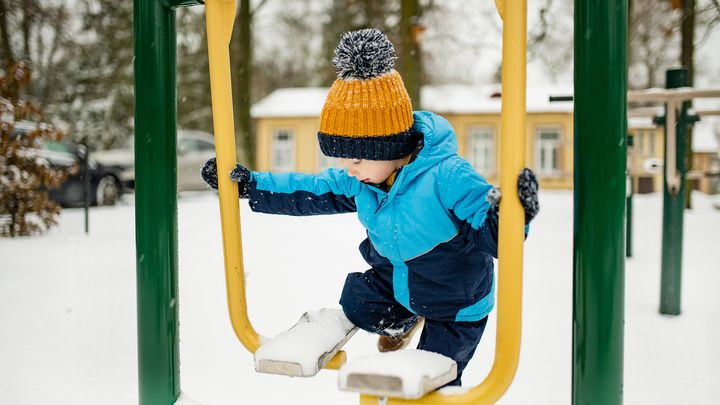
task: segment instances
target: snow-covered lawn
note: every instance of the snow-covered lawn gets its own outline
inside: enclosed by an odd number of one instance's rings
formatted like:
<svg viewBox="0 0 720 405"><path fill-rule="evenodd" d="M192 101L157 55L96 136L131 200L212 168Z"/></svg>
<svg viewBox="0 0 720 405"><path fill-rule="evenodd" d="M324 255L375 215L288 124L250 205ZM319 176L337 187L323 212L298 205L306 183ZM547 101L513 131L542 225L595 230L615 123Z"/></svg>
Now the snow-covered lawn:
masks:
<svg viewBox="0 0 720 405"><path fill-rule="evenodd" d="M83 210L64 210L58 229L39 237L0 241L0 404L18 405L55 404L137 404L135 269L133 204L130 197L120 207L92 209L90 236L83 234ZM695 192L695 209L686 212L682 315L670 317L658 315L661 229L661 195L635 196L634 257L626 263L625 404L720 404L720 211L713 209L711 199ZM181 387L187 396L202 404L358 404L357 395L337 391L337 372L325 371L310 379L255 374L252 357L234 337L227 314L217 199L213 193L184 194L179 201L179 248ZM346 273L366 269L356 247L365 234L353 215L298 218L252 214L244 203L241 207L250 317L258 333L272 337L294 324L304 311L336 306ZM572 194L568 192L544 192L541 196L542 212L535 222L526 247L522 352L517 377L501 404L569 404L571 396L572 244ZM467 386L481 382L492 364L495 330L493 316L480 347L463 380ZM376 338L360 330L345 347L350 360L375 352Z"/></svg>

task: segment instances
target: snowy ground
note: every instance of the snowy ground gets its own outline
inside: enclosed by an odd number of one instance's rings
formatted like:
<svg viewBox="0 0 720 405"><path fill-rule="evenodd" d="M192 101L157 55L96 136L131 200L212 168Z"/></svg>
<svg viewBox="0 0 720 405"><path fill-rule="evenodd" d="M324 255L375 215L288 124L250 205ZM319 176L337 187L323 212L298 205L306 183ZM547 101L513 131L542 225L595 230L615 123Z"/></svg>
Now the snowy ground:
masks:
<svg viewBox="0 0 720 405"><path fill-rule="evenodd" d="M41 237L0 241L0 404L20 405L53 404L137 404L134 224L132 198L119 207L91 210L91 236L83 234L83 210L65 210L58 228ZM626 262L625 404L720 404L720 265L720 211L712 209L711 199L696 193L695 208L686 214L682 315L674 318L658 315L661 223L661 195L635 196L635 257ZM181 386L185 395L205 405L236 404L358 404L357 395L336 391L337 373L325 370L312 379L290 378L253 373L253 360L233 335L227 315L217 202L213 193L184 194L179 202L179 242ZM366 269L356 249L364 233L352 215L306 218L292 218L252 214L243 204L242 215L250 317L258 333L272 337L295 323L305 310L336 306L346 272ZM523 338L520 365L514 383L500 404L569 404L571 379L572 199L571 192L544 192L541 197L542 209L526 246ZM464 375L465 384L474 385L483 379L492 364L495 328L490 324L475 358ZM374 352L375 338L359 331L346 347L350 360Z"/></svg>

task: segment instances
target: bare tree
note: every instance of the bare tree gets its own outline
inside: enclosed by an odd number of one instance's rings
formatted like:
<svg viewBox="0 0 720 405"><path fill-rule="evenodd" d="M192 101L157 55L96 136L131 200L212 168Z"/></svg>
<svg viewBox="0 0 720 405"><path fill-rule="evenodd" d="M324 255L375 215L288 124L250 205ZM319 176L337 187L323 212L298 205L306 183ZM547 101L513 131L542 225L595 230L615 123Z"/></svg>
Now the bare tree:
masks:
<svg viewBox="0 0 720 405"><path fill-rule="evenodd" d="M176 18L177 36L177 106L178 126L187 129L195 129L211 133L213 128L210 90L207 39L207 35L205 27L205 16L200 7L187 7L178 9Z"/></svg>
<svg viewBox="0 0 720 405"><path fill-rule="evenodd" d="M64 84L58 77L68 71L68 55L66 49L72 47L72 34L70 24L70 18L66 5L61 2L41 2L37 0L8 1L0 0L0 40L3 63L6 67L12 65L17 61L23 61L34 73L34 81L22 90L39 103L45 105L54 103L59 101L58 97Z"/></svg>
<svg viewBox="0 0 720 405"><path fill-rule="evenodd" d="M669 1L633 1L632 13L629 17L629 37L628 84L630 88L643 88L656 87L662 84L665 70L669 67L677 64L673 61L678 60L679 40L679 15L671 10L671 5Z"/></svg>

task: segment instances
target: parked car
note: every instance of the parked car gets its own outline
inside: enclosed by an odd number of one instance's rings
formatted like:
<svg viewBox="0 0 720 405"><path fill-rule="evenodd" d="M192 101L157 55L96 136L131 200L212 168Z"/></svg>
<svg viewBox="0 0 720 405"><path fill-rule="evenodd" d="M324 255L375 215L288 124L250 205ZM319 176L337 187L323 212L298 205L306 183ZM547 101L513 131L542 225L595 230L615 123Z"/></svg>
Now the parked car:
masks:
<svg viewBox="0 0 720 405"><path fill-rule="evenodd" d="M64 181L59 188L48 190L48 197L66 207L83 206L85 199L84 182L82 168L83 155L85 151L84 146L68 141L59 142L42 140L38 142L35 149L38 157L45 160L50 167L65 168L77 165L79 170ZM93 205L113 205L120 199L124 190L120 177L120 171L113 167L106 166L96 161L91 155L88 161L89 181L89 202ZM15 123L14 136L22 136L36 129L36 123L23 121Z"/></svg>
<svg viewBox="0 0 720 405"><path fill-rule="evenodd" d="M177 137L177 191L202 190L207 189L200 176L200 169L207 160L215 156L215 149L213 135L204 132L189 130L178 130ZM105 165L115 167L121 172L120 177L126 187L134 189L135 178L134 157L134 138L129 138L127 142L119 148L96 152L94 155L97 160Z"/></svg>

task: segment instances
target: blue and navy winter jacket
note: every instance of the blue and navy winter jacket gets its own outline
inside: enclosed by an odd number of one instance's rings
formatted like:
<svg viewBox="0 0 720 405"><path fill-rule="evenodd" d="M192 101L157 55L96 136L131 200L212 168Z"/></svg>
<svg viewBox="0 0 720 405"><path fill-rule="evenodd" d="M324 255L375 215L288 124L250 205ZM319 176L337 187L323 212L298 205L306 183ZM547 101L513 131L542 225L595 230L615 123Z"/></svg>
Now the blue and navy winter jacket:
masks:
<svg viewBox="0 0 720 405"><path fill-rule="evenodd" d="M361 244L360 249L365 260L392 283L395 299L410 311L434 320L447 321L477 321L488 315L494 304L493 257L497 257L497 230L493 221L486 221L490 207L485 195L493 188L457 152L456 136L448 120L429 112L415 112L413 128L423 134L424 145L413 161L400 170L389 192L362 182L348 175L344 169L329 169L318 174L252 172L249 190L250 206L256 212L291 215L314 215L356 212L369 237Z"/></svg>

